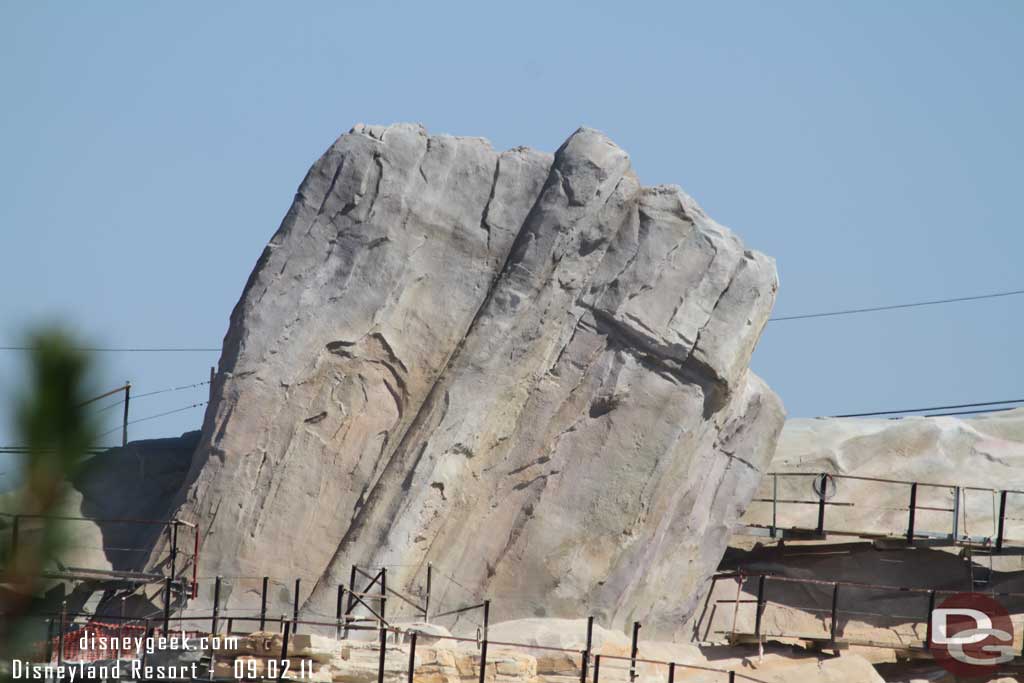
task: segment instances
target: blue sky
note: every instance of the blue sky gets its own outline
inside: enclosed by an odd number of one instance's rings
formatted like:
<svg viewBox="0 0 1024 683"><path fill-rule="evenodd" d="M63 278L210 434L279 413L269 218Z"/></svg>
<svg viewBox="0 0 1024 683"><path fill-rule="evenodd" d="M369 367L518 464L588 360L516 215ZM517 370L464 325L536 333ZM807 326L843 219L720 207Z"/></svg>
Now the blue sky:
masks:
<svg viewBox="0 0 1024 683"><path fill-rule="evenodd" d="M629 152L644 184L679 183L719 221L777 260L782 284L775 313L782 315L1024 288L1020 197L1024 166L1024 3L1000 2L442 3L239 2L95 3L13 2L0 2L0 255L0 344L17 343L28 324L57 320L71 327L96 346L219 346L232 308L257 257L281 220L306 169L337 136L358 122L420 121L433 131L488 137L499 149L524 144L552 150L582 123L604 130ZM797 416L1022 397L1020 358L1023 296L988 301L845 317L770 323L752 363ZM137 393L204 381L218 354L101 354L99 386L131 380ZM133 425L133 438L173 435L200 426L201 408ZM131 418L141 418L205 399L202 387L138 399ZM23 354L0 350L0 400L5 414L19 382ZM14 440L7 422L0 424L0 444Z"/></svg>

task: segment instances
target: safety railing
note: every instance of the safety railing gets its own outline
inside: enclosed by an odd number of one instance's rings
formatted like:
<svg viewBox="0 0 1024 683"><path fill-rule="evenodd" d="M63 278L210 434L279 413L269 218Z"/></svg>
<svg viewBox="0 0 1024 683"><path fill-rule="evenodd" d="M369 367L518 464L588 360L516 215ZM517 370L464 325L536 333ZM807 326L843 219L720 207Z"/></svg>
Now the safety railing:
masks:
<svg viewBox="0 0 1024 683"><path fill-rule="evenodd" d="M642 657L638 638L640 622L633 623L630 655L605 652L593 643L594 617L586 619L585 647L577 649L539 643L492 639L487 626L473 638L450 635L430 637L457 644L460 656L467 656L480 683L485 683L492 671L508 675L519 669L524 676L532 669L519 655L533 656L536 674L587 683L634 682L641 677L648 681L661 677L668 683L674 683L677 676L682 680L707 683L745 681L765 683L764 679L733 669ZM147 640L153 637L182 634L194 637L217 635L201 630L167 629L148 619L119 619L103 616L104 622L93 621L86 624L71 624L68 620L85 614L62 611L57 615L49 615L51 630L57 631L36 649L31 660L58 663L70 661L142 658L144 663L147 652L145 648L112 650L81 648L78 643L83 635L110 638L119 645L126 636ZM357 627L375 634L375 638L349 644L345 661L354 667L367 662L367 654L373 657L378 683L403 675L409 683L414 683L417 676L430 676L432 672L420 672L417 657L418 641L423 634L417 628L382 625ZM259 664L250 656L245 657L240 671L233 672L237 677L267 680L280 677L288 668L297 623L290 618L273 619L267 616L266 621L279 624L280 644L279 655ZM215 668L216 649L212 646L206 657L211 673ZM184 614L182 618L191 621L213 617L208 614ZM334 626L329 622L301 620L304 625ZM245 668L258 666L262 668L246 674ZM225 638L209 638L214 642L227 642ZM355 646L364 654L361 660ZM476 655L464 654L475 649ZM335 643L340 653L341 641Z"/></svg>
<svg viewBox="0 0 1024 683"><path fill-rule="evenodd" d="M774 472L764 477L738 529L739 533L780 538L816 538L831 534L868 538L904 539L908 544L939 544L968 545L1002 553L1007 547L1024 547L1024 490L997 489L840 474L795 472Z"/></svg>
<svg viewBox="0 0 1024 683"><path fill-rule="evenodd" d="M195 584L197 593L210 607L210 631L216 633L226 625L229 633L235 632L235 626L264 629L267 624L282 623L288 615L294 633L308 626L330 627L321 630L338 638L345 638L351 630L388 626L394 618L418 620L424 622L443 620L470 613L482 614L483 628L487 627L489 604L485 599L431 611L433 590L438 578L448 578L443 574L438 577L430 564L425 567L426 581L420 590L401 591L388 584L388 568L351 566L349 583L337 585L333 614L316 611L321 605L305 604L312 593L313 581L301 578L283 581L270 577L200 577Z"/></svg>
<svg viewBox="0 0 1024 683"><path fill-rule="evenodd" d="M941 600L964 591L934 589L793 577L763 573L728 572L716 575L715 581L736 581L735 596L711 598L716 605L705 633L734 642L764 642L771 639L813 641L833 646L854 645L926 652L932 643L931 615ZM1024 592L985 592L992 599L1024 605ZM1020 656L1024 656L1024 640L1015 645ZM1022 617L1018 613L1016 629L1019 635ZM726 610L726 615L717 615L719 608Z"/></svg>
<svg viewBox="0 0 1024 683"><path fill-rule="evenodd" d="M0 543L5 543L9 551L6 556L10 562L33 546L39 547L44 541L47 527L58 524L63 536L74 540L58 545L56 555L49 558L46 576L71 580L79 578L118 580L137 583L151 583L170 578L177 584L194 584L197 571L200 540L199 528L195 525L178 519L163 520L31 514L0 512ZM162 556L150 558L161 533L167 536L166 551ZM148 536L139 530L151 531ZM157 568L146 571L147 566Z"/></svg>
<svg viewBox="0 0 1024 683"><path fill-rule="evenodd" d="M770 640L808 640L838 649L847 645L889 648L898 651L926 651L931 640L929 617L939 602L956 591L905 587L736 572L716 576L714 580L736 580L736 599L717 599L732 611L732 622L717 632L733 643L764 643ZM341 609L333 620L258 613L225 617L214 602L213 611L181 610L168 622L167 614L132 617L118 616L61 610L60 614L36 615L50 618L45 649L45 660L83 658L140 657L123 651L83 654L67 641L91 630L109 635L168 635L180 633L226 636L253 633L256 622L264 633L271 624L283 639L281 662L288 660L289 639L301 630L325 630L340 641L359 631L364 636L350 643L364 654L375 653L379 682L405 672L411 682L416 672L417 627L386 623L383 618L365 622ZM576 678L582 683L635 683L640 678L674 683L676 676L687 681L759 681L743 671L700 664L655 659L642 656L639 638L641 624L634 621L628 656L615 645L609 653L593 646L594 617L586 619L585 646L578 649L492 638L490 628L490 600L483 601L483 625L474 638L451 635L430 637L475 646L477 651L475 669L484 683L488 667L499 667L506 673L522 664L510 651L535 652L537 672L552 676ZM995 592L992 597L1024 602L1024 593Z"/></svg>

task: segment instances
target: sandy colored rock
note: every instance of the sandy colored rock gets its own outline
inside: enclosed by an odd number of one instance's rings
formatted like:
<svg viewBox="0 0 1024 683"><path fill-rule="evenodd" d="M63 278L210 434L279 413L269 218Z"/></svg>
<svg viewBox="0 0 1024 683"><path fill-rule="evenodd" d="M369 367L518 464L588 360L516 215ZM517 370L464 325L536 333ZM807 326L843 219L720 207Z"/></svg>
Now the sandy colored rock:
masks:
<svg viewBox="0 0 1024 683"><path fill-rule="evenodd" d="M787 671L773 672L765 672L764 680L782 683L789 683L793 681L814 681L820 683L885 683L883 679L868 661L858 656L851 656L842 658L830 659L811 664L805 664Z"/></svg>
<svg viewBox="0 0 1024 683"><path fill-rule="evenodd" d="M410 623L403 623L397 624L397 627L403 631L402 637L406 642L412 633L416 634L418 644L435 647L454 647L454 642L450 641L451 633L448 629L438 624L422 622L414 622Z"/></svg>
<svg viewBox="0 0 1024 683"><path fill-rule="evenodd" d="M225 639L221 642L222 646L215 652L219 656L233 656L252 655L260 657L279 657L282 651L283 643L283 636L280 632L261 631L242 636L238 636L234 647L227 647L232 641Z"/></svg>

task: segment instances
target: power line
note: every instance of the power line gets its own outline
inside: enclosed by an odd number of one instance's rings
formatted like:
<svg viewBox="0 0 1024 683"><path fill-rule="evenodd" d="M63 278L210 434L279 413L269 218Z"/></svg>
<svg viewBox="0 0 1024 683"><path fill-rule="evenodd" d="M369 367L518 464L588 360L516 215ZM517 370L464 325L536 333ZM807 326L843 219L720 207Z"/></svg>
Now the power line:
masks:
<svg viewBox="0 0 1024 683"><path fill-rule="evenodd" d="M210 380L207 380L192 384L166 388L136 395L131 395L131 399L134 400L145 397L166 393L201 387L202 386L210 384Z"/></svg>
<svg viewBox="0 0 1024 683"><path fill-rule="evenodd" d="M79 408L90 404L115 394L119 393L128 389L129 385L127 382L126 384L89 399L78 405Z"/></svg>
<svg viewBox="0 0 1024 683"><path fill-rule="evenodd" d="M221 347L123 347L119 348L109 347L75 347L76 351L101 353L110 352L114 353L117 352L221 352ZM0 346L0 350L15 351L29 351L35 348L31 346Z"/></svg>
<svg viewBox="0 0 1024 683"><path fill-rule="evenodd" d="M98 409L95 412L98 414L115 407L124 404L125 400L123 398L113 403Z"/></svg>
<svg viewBox="0 0 1024 683"><path fill-rule="evenodd" d="M982 410L970 410L953 412L939 413L935 413L924 415L924 417L955 416L958 415L973 415L985 413L1004 412L1014 410L1021 406L1011 406L1009 407L1005 407Z"/></svg>
<svg viewBox="0 0 1024 683"><path fill-rule="evenodd" d="M950 405L935 406L926 408L917 408L879 411L859 413L835 415L831 417L841 418L864 417L880 416L901 413L921 413L939 410L953 410L1010 404L1024 403L1024 399L981 402ZM967 411L970 412L984 412L982 411Z"/></svg>
<svg viewBox="0 0 1024 683"><path fill-rule="evenodd" d="M879 306L802 314L769 317L769 322L818 318L911 308L961 302L983 300L1024 294L1024 289L1018 289L984 294ZM77 347L77 351L104 353L155 352L221 352L221 347ZM33 346L0 346L0 351L31 351Z"/></svg>
<svg viewBox="0 0 1024 683"><path fill-rule="evenodd" d="M56 452L56 449L50 448L33 448L26 446L0 446L0 454L16 454L14 455L31 454L37 452L44 452L49 453ZM84 449L84 452L93 455L101 453L105 451L120 446L97 446Z"/></svg>
<svg viewBox="0 0 1024 683"><path fill-rule="evenodd" d="M923 301L882 306L803 314L773 317L768 322L827 317L890 310L927 306L958 302L982 300L1024 294L1024 289L999 292L980 295Z"/></svg>
<svg viewBox="0 0 1024 683"><path fill-rule="evenodd" d="M166 388L139 394L135 394L131 395L131 400L135 400L161 394L196 388L210 384L210 380L206 380L193 384ZM98 409L94 412L100 413L125 403L125 398L122 399ZM117 391L123 391L122 388Z"/></svg>
<svg viewBox="0 0 1024 683"><path fill-rule="evenodd" d="M181 412L201 406L206 405L207 401L203 401L176 409L128 421L126 424L129 425L138 423ZM114 428L98 435L98 439L102 437L117 431L122 430L125 425L121 424Z"/></svg>

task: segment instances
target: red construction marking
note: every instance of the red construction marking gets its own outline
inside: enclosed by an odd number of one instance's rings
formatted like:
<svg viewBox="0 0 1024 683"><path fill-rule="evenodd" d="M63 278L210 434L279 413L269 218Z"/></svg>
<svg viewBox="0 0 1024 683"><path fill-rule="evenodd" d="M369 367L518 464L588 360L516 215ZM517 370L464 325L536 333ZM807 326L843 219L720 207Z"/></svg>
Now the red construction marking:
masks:
<svg viewBox="0 0 1024 683"><path fill-rule="evenodd" d="M192 584L192 591L191 598L194 599L197 597L198 587L198 580L197 575L199 560L200 532L198 525L194 526L194 548L193 561Z"/></svg>

